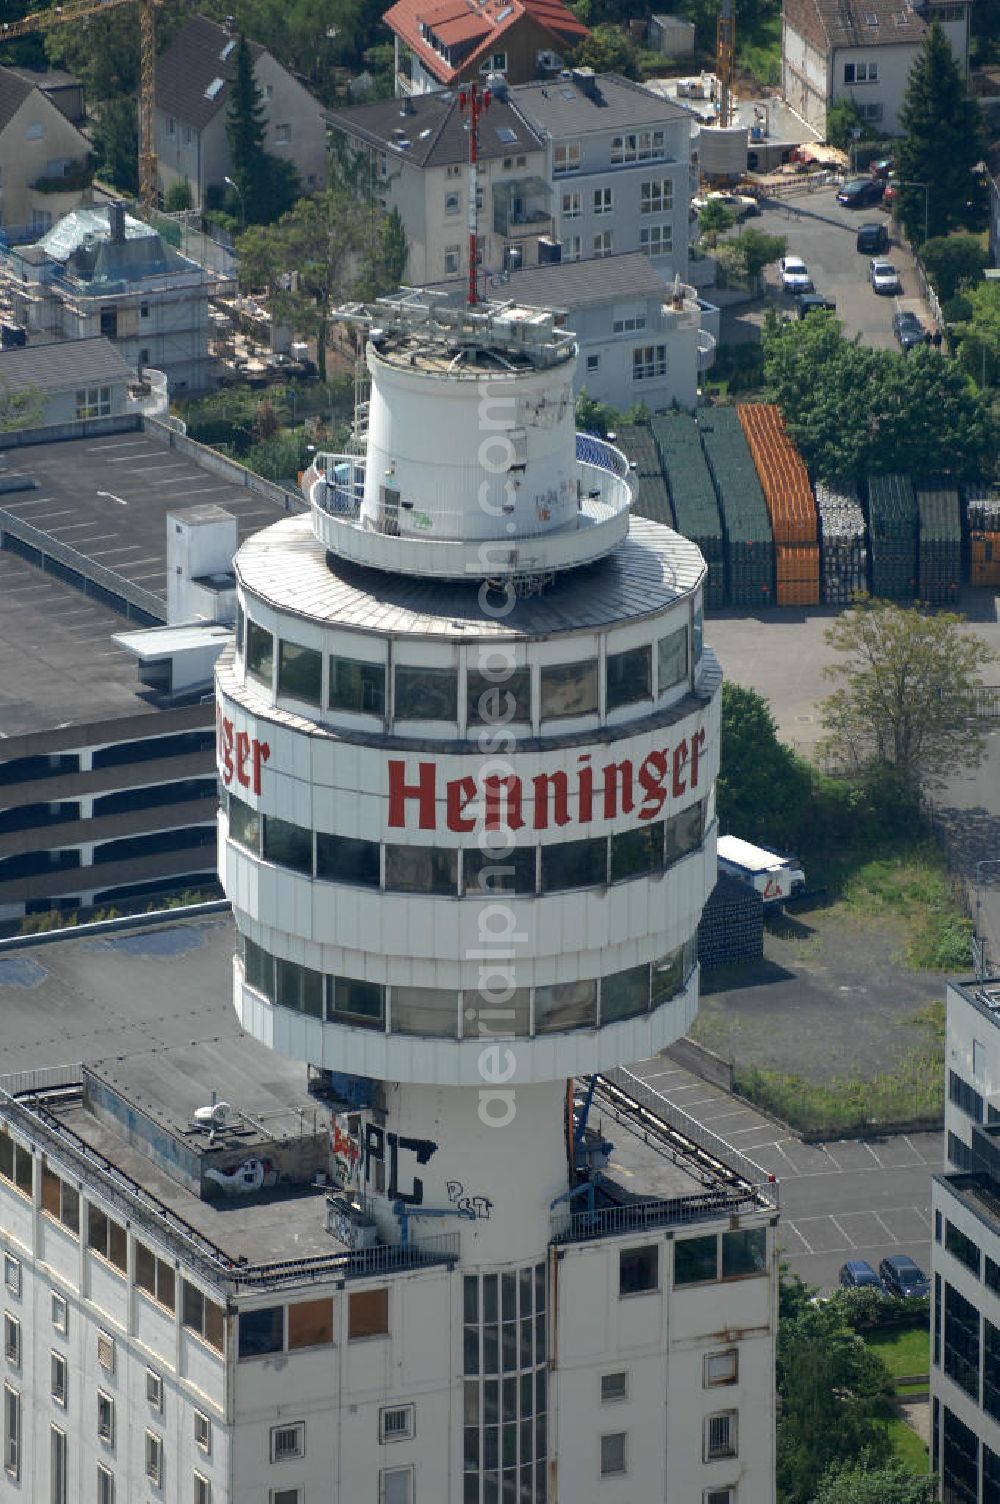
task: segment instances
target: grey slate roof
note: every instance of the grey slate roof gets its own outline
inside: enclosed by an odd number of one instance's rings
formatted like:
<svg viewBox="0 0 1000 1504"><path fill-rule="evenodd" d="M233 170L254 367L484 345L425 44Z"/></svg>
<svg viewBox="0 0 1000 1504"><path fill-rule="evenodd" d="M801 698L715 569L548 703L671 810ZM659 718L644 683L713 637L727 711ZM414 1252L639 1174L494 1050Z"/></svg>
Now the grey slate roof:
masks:
<svg viewBox="0 0 1000 1504"><path fill-rule="evenodd" d="M5 129L32 91L32 85L10 68L0 66L0 131Z"/></svg>
<svg viewBox="0 0 1000 1504"><path fill-rule="evenodd" d="M109 385L134 380L135 373L111 342L102 336L91 338L28 346L0 352L0 391L14 393L32 385L45 393L55 393L87 385Z"/></svg>
<svg viewBox="0 0 1000 1504"><path fill-rule="evenodd" d="M187 125L201 130L228 101L227 84L235 75L235 45L224 59L221 55L229 43L237 41L239 36L203 16L194 16L177 34L157 62L155 86L157 109ZM254 63L265 52L265 48L248 38L249 49ZM223 79L223 85L210 99L205 93L216 79Z"/></svg>
<svg viewBox="0 0 1000 1504"><path fill-rule="evenodd" d="M670 297L670 286L642 252L632 252L607 257L565 262L521 269L513 273L490 293L491 298L513 301L531 308L549 308L569 311L633 298ZM466 295L465 282L451 280L436 285L429 290L443 292L463 303Z"/></svg>
<svg viewBox="0 0 1000 1504"><path fill-rule="evenodd" d="M552 80L514 86L510 91L514 101L530 122L556 139L602 130L656 125L688 117L688 112L674 102L655 95L638 84L614 74L596 75L593 96L573 79L556 78Z"/></svg>
<svg viewBox="0 0 1000 1504"><path fill-rule="evenodd" d="M921 13L922 5L912 5L909 0L784 0L785 20L793 30L804 36L822 51L846 48L922 43L928 29L928 23Z"/></svg>
<svg viewBox="0 0 1000 1504"><path fill-rule="evenodd" d="M424 169L468 160L468 139L460 106L458 89L417 94L407 100L397 99L376 101L328 113L326 118L331 127ZM479 154L481 159L495 159L542 149L542 140L513 103L494 96L480 123ZM513 132L516 140L502 140L498 132Z"/></svg>

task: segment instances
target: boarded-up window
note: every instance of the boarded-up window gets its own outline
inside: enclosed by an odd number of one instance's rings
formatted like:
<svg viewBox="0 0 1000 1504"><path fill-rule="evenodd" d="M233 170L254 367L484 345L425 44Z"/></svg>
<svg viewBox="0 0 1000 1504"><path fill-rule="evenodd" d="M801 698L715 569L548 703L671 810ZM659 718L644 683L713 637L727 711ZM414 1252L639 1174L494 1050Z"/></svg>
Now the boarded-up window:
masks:
<svg viewBox="0 0 1000 1504"><path fill-rule="evenodd" d="M327 1298L298 1303L288 1307L288 1346L289 1350L333 1343L333 1299Z"/></svg>
<svg viewBox="0 0 1000 1504"><path fill-rule="evenodd" d="M349 1298L349 1340L388 1334L388 1289L382 1288L374 1290L353 1292Z"/></svg>

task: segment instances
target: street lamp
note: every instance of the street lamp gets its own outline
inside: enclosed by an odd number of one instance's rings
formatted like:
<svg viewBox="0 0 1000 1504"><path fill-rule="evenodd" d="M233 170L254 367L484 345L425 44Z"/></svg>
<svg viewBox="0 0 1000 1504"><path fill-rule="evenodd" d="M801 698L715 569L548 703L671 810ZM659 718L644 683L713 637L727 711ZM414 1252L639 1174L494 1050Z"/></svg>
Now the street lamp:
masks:
<svg viewBox="0 0 1000 1504"><path fill-rule="evenodd" d="M241 214L241 229L245 231L246 226L245 205L244 191L236 181L228 175L224 177L224 183L236 192L239 198Z"/></svg>
<svg viewBox="0 0 1000 1504"><path fill-rule="evenodd" d="M991 867L1000 867L1000 858L984 859L976 863L975 872L975 885L976 901L974 931L974 959L976 964L977 980L983 980L986 972L985 960L986 952L986 947L980 932L981 898L981 873L984 868Z"/></svg>
<svg viewBox="0 0 1000 1504"><path fill-rule="evenodd" d="M922 190L924 194L924 231L923 242L925 245L928 238L929 208L929 191L927 183L912 181L898 181L893 185L897 188L913 187Z"/></svg>

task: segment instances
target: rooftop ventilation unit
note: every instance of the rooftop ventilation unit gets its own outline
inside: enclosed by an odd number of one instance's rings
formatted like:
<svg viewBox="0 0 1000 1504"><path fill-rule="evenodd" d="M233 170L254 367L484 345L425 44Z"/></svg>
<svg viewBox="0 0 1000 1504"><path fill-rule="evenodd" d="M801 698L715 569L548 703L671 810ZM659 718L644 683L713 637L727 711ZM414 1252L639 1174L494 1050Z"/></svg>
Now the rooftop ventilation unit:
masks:
<svg viewBox="0 0 1000 1504"><path fill-rule="evenodd" d="M215 1129L229 1125L234 1119L236 1115L230 1104L224 1101L218 1101L196 1108L193 1113L193 1119L198 1126L211 1129Z"/></svg>

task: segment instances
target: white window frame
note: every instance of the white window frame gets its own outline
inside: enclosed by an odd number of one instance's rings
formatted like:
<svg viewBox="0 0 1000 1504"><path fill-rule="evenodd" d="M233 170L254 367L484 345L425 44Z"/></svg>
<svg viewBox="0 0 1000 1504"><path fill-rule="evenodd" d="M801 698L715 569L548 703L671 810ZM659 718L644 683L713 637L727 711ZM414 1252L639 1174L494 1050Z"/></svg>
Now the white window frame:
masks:
<svg viewBox="0 0 1000 1504"><path fill-rule="evenodd" d="M581 164L581 149L579 141L570 141L553 145L553 176L563 176L580 170Z"/></svg>
<svg viewBox="0 0 1000 1504"><path fill-rule="evenodd" d="M114 1444L115 1428L115 1414L114 1397L101 1389L97 1391L97 1431L98 1439L113 1447Z"/></svg>
<svg viewBox="0 0 1000 1504"><path fill-rule="evenodd" d="M291 144L291 124L288 122L276 124L274 130L274 145L287 145Z"/></svg>
<svg viewBox="0 0 1000 1504"><path fill-rule="evenodd" d="M196 1409L193 1416L194 1436L194 1441L197 1448L205 1455L211 1455L212 1447L212 1423L210 1417Z"/></svg>
<svg viewBox="0 0 1000 1504"><path fill-rule="evenodd" d="M640 249L647 255L651 257L669 254L673 253L673 225L669 222L658 222L642 226L640 230Z"/></svg>
<svg viewBox="0 0 1000 1504"><path fill-rule="evenodd" d="M67 1440L66 1431L52 1423L50 1427L50 1494L51 1504L67 1504L68 1482L67 1475L68 1469Z"/></svg>
<svg viewBox="0 0 1000 1504"><path fill-rule="evenodd" d="M707 1389L738 1383L739 1374L739 1349L734 1347L716 1352L705 1354L703 1369L703 1387ZM722 1376L713 1376L713 1364L723 1371Z"/></svg>
<svg viewBox="0 0 1000 1504"><path fill-rule="evenodd" d="M673 180L669 178L659 178L642 182L640 186L640 214L645 215L667 213L673 211Z"/></svg>
<svg viewBox="0 0 1000 1504"><path fill-rule="evenodd" d="M163 1488L164 1460L164 1449L163 1438L157 1433L147 1428L145 1432L144 1451L144 1475L158 1490Z"/></svg>
<svg viewBox="0 0 1000 1504"><path fill-rule="evenodd" d="M461 194L457 191L452 190L445 193L444 209L445 215L450 217L459 215L461 211Z"/></svg>
<svg viewBox="0 0 1000 1504"><path fill-rule="evenodd" d="M68 1401L68 1363L65 1355L57 1350L50 1350L50 1395L53 1401L65 1409Z"/></svg>
<svg viewBox="0 0 1000 1504"><path fill-rule="evenodd" d="M665 378L667 371L666 344L655 344L641 347L633 347L633 359L632 378L634 382L639 382ZM636 356L642 357L637 361Z"/></svg>
<svg viewBox="0 0 1000 1504"><path fill-rule="evenodd" d="M193 1504L212 1504L212 1485L210 1480L203 1474L195 1470L193 1476Z"/></svg>
<svg viewBox="0 0 1000 1504"><path fill-rule="evenodd" d="M582 193L578 190L573 190L568 192L564 192L561 197L561 215L565 220L578 219L582 216Z"/></svg>
<svg viewBox="0 0 1000 1504"><path fill-rule="evenodd" d="M301 1504L301 1490L297 1487L283 1487L269 1489L269 1504Z"/></svg>
<svg viewBox="0 0 1000 1504"><path fill-rule="evenodd" d="M4 1356L6 1361L17 1369L21 1366L21 1324L19 1319L9 1312L4 1312Z"/></svg>
<svg viewBox="0 0 1000 1504"><path fill-rule="evenodd" d="M592 246L592 254L595 259L602 259L613 254L614 242L613 230L604 230L593 237Z"/></svg>
<svg viewBox="0 0 1000 1504"><path fill-rule="evenodd" d="M115 1338L109 1333L99 1329L97 1336L97 1358L99 1366L106 1372L114 1374L115 1370L116 1350Z"/></svg>
<svg viewBox="0 0 1000 1504"><path fill-rule="evenodd" d="M578 261L582 259L582 237L578 235L567 237L565 244L567 253L564 259L568 261Z"/></svg>
<svg viewBox="0 0 1000 1504"><path fill-rule="evenodd" d="M703 1436L703 1462L708 1462L738 1457L738 1411L728 1410L706 1416L704 1421ZM713 1426L724 1422L726 1426L726 1441L712 1446L712 1432Z"/></svg>
<svg viewBox="0 0 1000 1504"><path fill-rule="evenodd" d="M151 1368L147 1367L146 1372L146 1402L153 1407L159 1415L163 1413L163 1380L161 1375Z"/></svg>
<svg viewBox="0 0 1000 1504"><path fill-rule="evenodd" d="M20 1297L22 1286L22 1262L10 1254L4 1253L4 1283L7 1290L16 1297Z"/></svg>
<svg viewBox="0 0 1000 1504"><path fill-rule="evenodd" d="M270 1445L269 1449L270 1461L274 1463L300 1458L305 1455L305 1423L300 1421L270 1427ZM278 1438L286 1433L295 1437L294 1450L281 1447L279 1450Z"/></svg>
<svg viewBox="0 0 1000 1504"><path fill-rule="evenodd" d="M60 1293L52 1291L51 1296L51 1316L53 1328L62 1336L66 1336L68 1332L68 1302Z"/></svg>
<svg viewBox="0 0 1000 1504"><path fill-rule="evenodd" d="M703 1504L717 1504L720 1499L726 1504L737 1504L737 1494L735 1484L726 1486L705 1488L703 1495Z"/></svg>
<svg viewBox="0 0 1000 1504"><path fill-rule="evenodd" d="M112 1471L103 1463L97 1463L97 1504L114 1504L115 1496L115 1477Z"/></svg>
<svg viewBox="0 0 1000 1504"><path fill-rule="evenodd" d="M461 248L457 246L453 247L446 247L444 252L445 270L445 276L454 276L459 274L461 270Z"/></svg>
<svg viewBox="0 0 1000 1504"><path fill-rule="evenodd" d="M16 1387L5 1382L3 1386L3 1418L4 1472L15 1481L20 1481L21 1464L22 1418L21 1393Z"/></svg>
<svg viewBox="0 0 1000 1504"><path fill-rule="evenodd" d="M414 1496L414 1468L410 1466L401 1468L381 1469L379 1475L379 1504L413 1504ZM405 1482L405 1493L401 1496L396 1493L395 1485L400 1482ZM391 1486L394 1492L389 1492Z"/></svg>
<svg viewBox="0 0 1000 1504"><path fill-rule="evenodd" d="M384 1406L379 1409L379 1441L384 1444L413 1438L415 1428L415 1409L413 1404L395 1406ZM400 1416L404 1418L402 1428L390 1430L387 1423L390 1416Z"/></svg>
<svg viewBox="0 0 1000 1504"><path fill-rule="evenodd" d="M600 354L587 354L586 359L586 370L587 374L596 373L600 368Z"/></svg>
<svg viewBox="0 0 1000 1504"><path fill-rule="evenodd" d="M593 190L593 214L598 217L613 213L614 203L613 190L609 187L601 187Z"/></svg>
<svg viewBox="0 0 1000 1504"><path fill-rule="evenodd" d="M620 1370L600 1375L600 1399L602 1405L619 1403L627 1401L629 1396L629 1375L628 1370ZM606 1393L605 1386L609 1380L620 1380L624 1381L617 1392L610 1390Z"/></svg>
<svg viewBox="0 0 1000 1504"><path fill-rule="evenodd" d="M628 1431L617 1431L601 1434L599 1441L599 1469L601 1478L628 1476ZM621 1442L621 1466L605 1468L604 1445L605 1441Z"/></svg>

